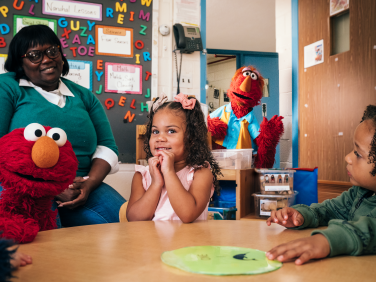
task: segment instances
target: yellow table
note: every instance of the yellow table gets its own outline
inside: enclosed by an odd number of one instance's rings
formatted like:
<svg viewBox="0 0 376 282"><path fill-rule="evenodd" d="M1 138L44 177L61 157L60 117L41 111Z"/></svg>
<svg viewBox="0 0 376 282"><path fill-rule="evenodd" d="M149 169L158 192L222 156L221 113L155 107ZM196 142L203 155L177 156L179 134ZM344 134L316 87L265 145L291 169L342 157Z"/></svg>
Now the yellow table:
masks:
<svg viewBox="0 0 376 282"><path fill-rule="evenodd" d="M180 282L219 281L303 282L310 281L318 282L331 281L375 281L375 274L373 268L376 264L376 256L350 257L339 257L315 261L303 266L297 266L293 263L285 263L279 270L265 274L252 276L226 276L220 277L188 273L163 264L160 258L162 252L188 246L205 245L214 245L247 247L266 251L278 244L309 235L311 230L298 231L294 230L286 230L277 224L267 228L265 221L240 220L236 221L206 221L190 224L183 224L176 222L138 222L96 225L62 229L40 232L33 243L22 245L19 250L33 256L33 264L21 268L13 274L18 277L12 280L25 282L30 281L47 282L56 281L103 281L107 282L126 281L176 281Z"/></svg>

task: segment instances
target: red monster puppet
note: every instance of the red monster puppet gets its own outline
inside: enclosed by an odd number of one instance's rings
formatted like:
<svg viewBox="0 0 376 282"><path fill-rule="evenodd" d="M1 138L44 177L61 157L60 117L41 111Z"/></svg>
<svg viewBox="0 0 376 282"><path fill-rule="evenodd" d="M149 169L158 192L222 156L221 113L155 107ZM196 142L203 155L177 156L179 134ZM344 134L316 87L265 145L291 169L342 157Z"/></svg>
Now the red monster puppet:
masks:
<svg viewBox="0 0 376 282"><path fill-rule="evenodd" d="M276 147L284 130L281 116L274 116L268 121L265 116L260 127L253 112L253 108L261 103L262 91L264 83L263 78L259 72L251 66L239 68L236 72L232 79L230 87L227 94L232 102L219 108L208 116L208 129L211 133L213 138L213 149L245 149L252 148L252 143L254 143L257 154L255 161L255 168L272 168L275 160Z"/></svg>
<svg viewBox="0 0 376 282"><path fill-rule="evenodd" d="M78 164L75 154L65 132L61 129L57 128L45 127L34 122L25 128L16 129L4 136L0 140L0 183L3 188L0 201L0 237L12 239L19 243L25 243L33 241L39 231L57 228L56 222L57 210L53 211L51 209L54 197L64 191L74 180Z"/></svg>

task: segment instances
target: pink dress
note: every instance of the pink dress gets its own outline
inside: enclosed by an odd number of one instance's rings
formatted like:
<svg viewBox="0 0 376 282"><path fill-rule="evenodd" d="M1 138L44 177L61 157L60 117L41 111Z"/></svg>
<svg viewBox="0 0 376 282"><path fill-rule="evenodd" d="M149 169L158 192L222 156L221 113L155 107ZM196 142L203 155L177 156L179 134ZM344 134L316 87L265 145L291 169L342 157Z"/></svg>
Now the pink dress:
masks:
<svg viewBox="0 0 376 282"><path fill-rule="evenodd" d="M180 219L173 209L169 200L169 199L165 185L162 189L161 196L154 215L153 221L166 220L180 220ZM182 184L184 188L188 191L192 183L194 177L195 169L192 167L186 167L178 172L177 171L177 175ZM150 187L151 183L151 176L149 170L149 166L135 165L135 171L141 173L142 177L142 181L143 187L145 191ZM195 220L207 220L208 212L209 198L208 203L203 213ZM214 194L214 184L211 188L211 193L210 197Z"/></svg>

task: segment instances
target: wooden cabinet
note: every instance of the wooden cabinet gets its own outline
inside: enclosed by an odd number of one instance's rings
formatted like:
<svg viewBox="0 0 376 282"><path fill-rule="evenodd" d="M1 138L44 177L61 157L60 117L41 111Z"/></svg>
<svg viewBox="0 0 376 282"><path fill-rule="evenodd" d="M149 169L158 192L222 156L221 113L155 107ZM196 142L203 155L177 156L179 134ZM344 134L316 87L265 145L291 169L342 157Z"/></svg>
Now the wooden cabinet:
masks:
<svg viewBox="0 0 376 282"><path fill-rule="evenodd" d="M222 169L221 171L224 177L219 177L219 180L235 180L237 185L236 190L236 205L237 209L236 216L236 220L241 219L247 217L253 216L254 212L254 200L252 194L259 191L259 179L254 169L235 170L233 169ZM136 125L136 164L139 164L139 159L146 159L146 154L144 151L144 142L146 130L146 125ZM211 136L208 132L208 141L211 149Z"/></svg>
<svg viewBox="0 0 376 282"><path fill-rule="evenodd" d="M375 48L376 40L376 0L349 1L350 15L350 50L336 55L330 55L331 29L331 21L329 15L330 4L328 0L300 0L299 5L299 68L298 72L299 82L298 100L299 140L299 167L319 167L318 179L327 181L344 182L349 180L346 170L345 156L353 150L353 136L355 129L360 122L367 105L376 105L376 52ZM324 40L324 62L309 68L304 69L304 47L322 39Z"/></svg>
<svg viewBox="0 0 376 282"><path fill-rule="evenodd" d="M236 180L236 208L237 206L236 220L253 217L255 212L254 201L252 194L259 191L259 179L258 175L254 169L234 170L232 169L222 169L221 171L224 177L220 177L219 180Z"/></svg>
<svg viewBox="0 0 376 282"><path fill-rule="evenodd" d="M139 160L141 159L145 159L146 158L146 154L144 151L144 142L146 130L146 125L136 125L136 164L139 164Z"/></svg>

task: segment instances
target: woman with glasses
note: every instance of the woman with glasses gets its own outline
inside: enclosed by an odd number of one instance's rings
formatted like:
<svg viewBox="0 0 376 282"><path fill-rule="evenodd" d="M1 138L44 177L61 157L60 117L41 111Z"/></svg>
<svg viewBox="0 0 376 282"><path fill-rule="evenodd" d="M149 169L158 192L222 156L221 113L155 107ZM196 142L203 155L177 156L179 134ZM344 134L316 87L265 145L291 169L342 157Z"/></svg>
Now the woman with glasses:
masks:
<svg viewBox="0 0 376 282"><path fill-rule="evenodd" d="M63 193L56 197L61 223L65 227L103 223L118 222L118 213L121 206L126 200L112 188L101 181L110 173L115 173L118 169L118 152L108 120L101 104L91 91L63 77L69 73L69 66L60 46L60 40L48 26L40 25L34 25L23 28L15 35L10 44L5 69L9 72L0 75L0 111L1 115L0 130L0 138L14 129L26 127L29 123L38 123L46 126L57 127L63 129L72 145L79 163L77 175L74 181Z"/></svg>

